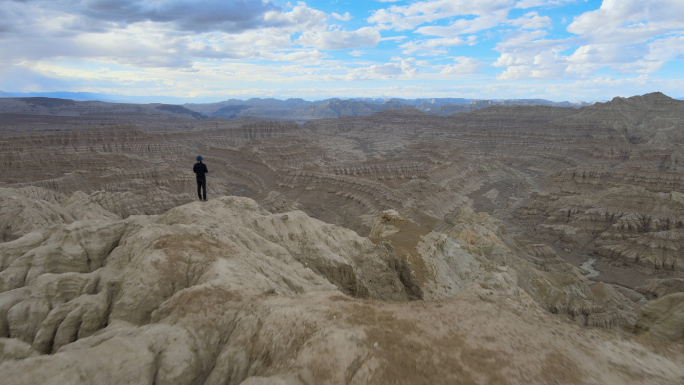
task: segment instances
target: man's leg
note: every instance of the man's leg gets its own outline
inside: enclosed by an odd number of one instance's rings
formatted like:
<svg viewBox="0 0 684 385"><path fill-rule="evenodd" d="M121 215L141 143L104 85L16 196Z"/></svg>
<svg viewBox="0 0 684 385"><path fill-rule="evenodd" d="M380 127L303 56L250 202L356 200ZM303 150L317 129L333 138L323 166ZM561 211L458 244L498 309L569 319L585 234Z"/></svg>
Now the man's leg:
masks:
<svg viewBox="0 0 684 385"><path fill-rule="evenodd" d="M202 182L203 194L203 200L205 201L207 200L206 195L207 195L206 180Z"/></svg>
<svg viewBox="0 0 684 385"><path fill-rule="evenodd" d="M202 200L201 190L202 186L202 182L201 181L197 181L197 193L200 200Z"/></svg>

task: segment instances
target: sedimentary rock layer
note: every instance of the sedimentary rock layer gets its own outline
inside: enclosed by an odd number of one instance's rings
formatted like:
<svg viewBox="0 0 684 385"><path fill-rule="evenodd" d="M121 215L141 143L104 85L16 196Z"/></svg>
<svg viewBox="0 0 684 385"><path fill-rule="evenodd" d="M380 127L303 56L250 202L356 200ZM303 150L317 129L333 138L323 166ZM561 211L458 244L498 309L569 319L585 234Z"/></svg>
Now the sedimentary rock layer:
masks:
<svg viewBox="0 0 684 385"><path fill-rule="evenodd" d="M161 215L76 220L68 224L57 222L0 245L0 367L5 384L120 383L142 384L381 383L517 383L542 384L550 382L653 383L676 384L684 375L681 353L665 347L656 351L628 336L618 340L600 329L587 329L546 311L544 292L556 299L564 287L554 261L544 270L530 267L506 245L498 220L466 210L449 216L447 233L435 233L390 210L373 221L372 239L363 238L352 231L318 221L297 210L273 215L248 198L223 197L176 207ZM584 300L604 304L602 311L581 308L577 319L592 319L592 314L618 310L613 301L620 295L596 283L584 293ZM562 295L576 296L588 282L579 275L563 282L576 288ZM530 247L540 262L554 253L548 246ZM653 325L646 315L639 325Z"/></svg>

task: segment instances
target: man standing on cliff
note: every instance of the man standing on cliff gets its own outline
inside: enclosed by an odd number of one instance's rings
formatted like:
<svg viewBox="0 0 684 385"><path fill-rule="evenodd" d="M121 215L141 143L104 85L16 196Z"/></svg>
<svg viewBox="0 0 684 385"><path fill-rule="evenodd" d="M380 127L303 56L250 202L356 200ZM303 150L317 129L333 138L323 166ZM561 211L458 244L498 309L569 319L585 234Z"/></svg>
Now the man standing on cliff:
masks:
<svg viewBox="0 0 684 385"><path fill-rule="evenodd" d="M207 201L206 194L207 196L206 188L207 190L206 183L206 174L208 173L208 169L206 165L202 162L203 158L200 154L197 157L197 163L193 166L193 171L196 175L197 187L197 191L200 201Z"/></svg>

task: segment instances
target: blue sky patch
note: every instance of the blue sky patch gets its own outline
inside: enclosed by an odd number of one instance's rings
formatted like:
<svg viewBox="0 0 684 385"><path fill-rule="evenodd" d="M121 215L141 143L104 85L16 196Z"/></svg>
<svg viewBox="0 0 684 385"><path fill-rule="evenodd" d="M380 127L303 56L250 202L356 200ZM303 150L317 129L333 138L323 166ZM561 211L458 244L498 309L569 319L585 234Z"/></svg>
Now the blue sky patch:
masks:
<svg viewBox="0 0 684 385"><path fill-rule="evenodd" d="M297 2L250 0L163 0L110 0L106 2L53 0L4 1L0 24L0 90L8 92L67 91L174 97L192 102L258 97L320 99L332 97L384 97L543 98L553 100L600 100L658 91L677 97L683 87L684 33L684 3L680 0L632 0L610 1L554 0L320 1Z"/></svg>

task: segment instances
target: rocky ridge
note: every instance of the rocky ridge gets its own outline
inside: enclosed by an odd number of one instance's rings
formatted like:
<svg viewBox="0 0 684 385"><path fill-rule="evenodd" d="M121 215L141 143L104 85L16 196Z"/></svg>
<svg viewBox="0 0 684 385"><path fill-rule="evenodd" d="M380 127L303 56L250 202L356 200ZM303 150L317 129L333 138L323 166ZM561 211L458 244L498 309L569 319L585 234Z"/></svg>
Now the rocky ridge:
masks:
<svg viewBox="0 0 684 385"><path fill-rule="evenodd" d="M346 116L359 117L390 109L398 110L411 107L432 115L445 116L463 112L468 112L495 106L549 106L577 108L592 104L585 102L554 102L540 99L522 100L476 100L456 98L402 99L353 98L345 100L335 98L310 102L299 99L289 99L284 101L273 99L228 100L223 102L203 104L187 104L183 106L191 110L210 116L229 119L244 117L254 117L270 119L283 119L303 123L312 119L335 118Z"/></svg>
<svg viewBox="0 0 684 385"><path fill-rule="evenodd" d="M446 236L431 232L390 210L377 218L370 240L348 230L315 220L298 211L271 215L249 198L221 197L205 203L197 202L175 208L159 216L134 216L117 220L100 207L101 217L43 226L13 241L0 244L0 333L0 368L7 384L64 383L208 384L313 383L413 383L417 381L481 383L545 383L552 381L583 383L618 383L628 378L633 383L677 383L683 376L681 356L669 350L658 351L627 335L618 338L600 330L583 328L549 314L519 286L531 271L513 260L498 234L494 218L466 211L449 217L453 227ZM639 326L646 334L659 335L652 326ZM656 325L645 315L639 325ZM483 253L486 248L500 250L493 253ZM422 296L430 301L414 301Z"/></svg>

